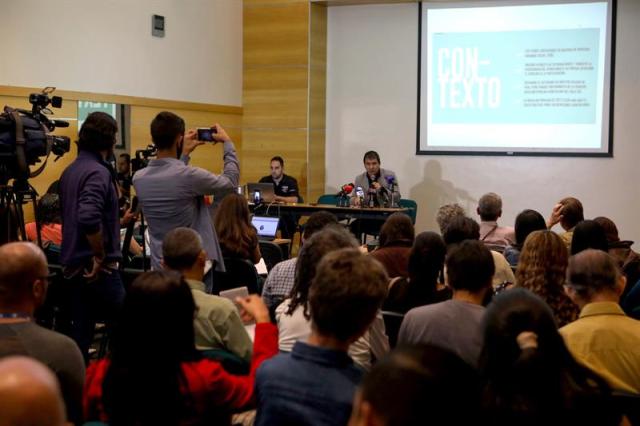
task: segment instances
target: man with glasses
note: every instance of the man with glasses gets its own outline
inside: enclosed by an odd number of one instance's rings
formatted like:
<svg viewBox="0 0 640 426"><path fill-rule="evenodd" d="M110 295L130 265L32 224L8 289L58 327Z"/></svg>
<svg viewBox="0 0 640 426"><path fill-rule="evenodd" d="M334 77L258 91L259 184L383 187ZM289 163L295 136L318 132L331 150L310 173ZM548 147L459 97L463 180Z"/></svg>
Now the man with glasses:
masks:
<svg viewBox="0 0 640 426"><path fill-rule="evenodd" d="M34 243L16 242L0 246L0 320L0 358L15 355L22 355L34 358L49 367L57 375L65 402L68 422L80 423L82 419L82 408L81 401L84 382L85 368L82 356L78 347L70 338L39 326L33 320L35 310L43 304L48 288L48 269L44 253Z"/></svg>

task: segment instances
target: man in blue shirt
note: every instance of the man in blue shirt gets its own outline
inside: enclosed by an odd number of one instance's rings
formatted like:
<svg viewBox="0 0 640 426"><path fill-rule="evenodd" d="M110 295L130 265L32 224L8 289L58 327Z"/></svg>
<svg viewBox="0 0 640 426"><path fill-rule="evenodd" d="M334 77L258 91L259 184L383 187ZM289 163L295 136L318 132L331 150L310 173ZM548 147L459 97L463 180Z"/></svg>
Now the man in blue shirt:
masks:
<svg viewBox="0 0 640 426"><path fill-rule="evenodd" d="M118 270L118 263L121 259L120 242L120 228L118 210L118 197L115 172L106 160L112 156L116 141L117 125L116 120L104 112L94 112L88 116L79 133L77 159L65 169L60 180L60 195L63 232L60 258L71 295L71 325L70 336L75 340L86 360L97 319L105 320L109 326L116 316L124 297L124 289Z"/></svg>
<svg viewBox="0 0 640 426"><path fill-rule="evenodd" d="M215 143L223 143L223 154L224 168L222 174L217 175L204 169L188 165L190 153L205 141L197 141L197 134L195 130L188 130L185 134L185 124L182 118L170 112L160 112L151 123L151 133L152 139L158 150L157 158L151 161L147 167L137 172L133 178L133 184L149 227L152 268L157 270L161 269L162 243L165 236L169 231L179 227L187 227L193 229L202 237L204 249L210 260L214 262L213 268L218 271L225 271L223 259L213 224L211 208L205 201L205 195L212 195L217 199L237 188L239 177L239 165L234 145L222 127L216 124L212 133ZM211 283L206 283L209 291Z"/></svg>
<svg viewBox="0 0 640 426"><path fill-rule="evenodd" d="M320 263L309 291L312 332L307 342L296 341L291 353L278 355L262 364L256 375L256 393L258 404L256 425L346 425L349 419L355 390L362 378L364 372L355 365L347 353L349 345L363 335L374 319L386 295L388 278L382 265L374 259L354 249L342 249L326 255Z"/></svg>

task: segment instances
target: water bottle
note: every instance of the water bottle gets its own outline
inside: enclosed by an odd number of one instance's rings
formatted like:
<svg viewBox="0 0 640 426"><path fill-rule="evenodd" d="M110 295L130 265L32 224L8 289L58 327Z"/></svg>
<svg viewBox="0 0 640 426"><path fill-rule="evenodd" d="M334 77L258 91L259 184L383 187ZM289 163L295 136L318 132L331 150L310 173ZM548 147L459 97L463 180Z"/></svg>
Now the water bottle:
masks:
<svg viewBox="0 0 640 426"><path fill-rule="evenodd" d="M357 187L356 190L356 196L358 197L359 201L359 205L362 206L364 201L364 192L362 188L363 187Z"/></svg>

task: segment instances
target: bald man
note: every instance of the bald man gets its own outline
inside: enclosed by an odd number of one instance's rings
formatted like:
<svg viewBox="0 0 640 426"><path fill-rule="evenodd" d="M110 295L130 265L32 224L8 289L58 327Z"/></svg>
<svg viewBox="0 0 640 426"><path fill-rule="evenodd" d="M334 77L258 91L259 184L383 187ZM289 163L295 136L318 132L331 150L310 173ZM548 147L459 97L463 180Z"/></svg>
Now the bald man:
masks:
<svg viewBox="0 0 640 426"><path fill-rule="evenodd" d="M69 421L79 423L83 420L81 402L85 371L84 361L79 349L73 340L63 335L38 326L33 320L33 313L45 300L48 284L48 270L45 255L35 244L22 242L0 245L0 320L0 358L12 355L25 355L40 361L51 369L58 377L66 405Z"/></svg>
<svg viewBox="0 0 640 426"><path fill-rule="evenodd" d="M565 292L581 309L579 319L561 328L560 332L573 355L584 364L604 377L613 389L636 393L640 393L640 321L627 317L618 303L627 281L619 269L616 261L608 253L598 250L588 249L571 257L568 265Z"/></svg>
<svg viewBox="0 0 640 426"><path fill-rule="evenodd" d="M0 362L0 426L22 426L27 425L50 426L60 426L65 424L65 410L58 383L56 378L48 368L39 362L29 358L16 356L4 358Z"/></svg>

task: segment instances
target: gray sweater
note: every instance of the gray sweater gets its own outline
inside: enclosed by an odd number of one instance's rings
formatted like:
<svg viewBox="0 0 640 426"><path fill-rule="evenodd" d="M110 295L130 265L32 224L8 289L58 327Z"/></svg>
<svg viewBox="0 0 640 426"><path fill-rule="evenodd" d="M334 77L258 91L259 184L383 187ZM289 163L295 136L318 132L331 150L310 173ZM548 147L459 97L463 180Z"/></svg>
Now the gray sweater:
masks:
<svg viewBox="0 0 640 426"><path fill-rule="evenodd" d="M224 169L221 175L214 174L204 169L187 165L188 157L185 161L169 158L152 160L147 167L137 172L133 177L133 184L149 227L152 268L161 269L160 261L162 256L162 242L166 233L178 227L188 227L198 232L202 238L204 247L209 259L216 260L216 270L224 271L223 257L212 221L211 207L205 204L203 195L212 195L217 198L233 190L238 185L240 170L235 148L232 142L224 142Z"/></svg>

